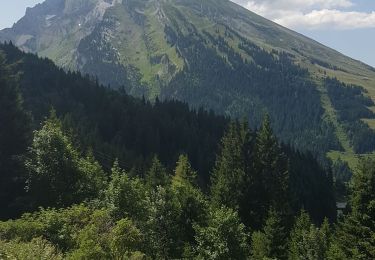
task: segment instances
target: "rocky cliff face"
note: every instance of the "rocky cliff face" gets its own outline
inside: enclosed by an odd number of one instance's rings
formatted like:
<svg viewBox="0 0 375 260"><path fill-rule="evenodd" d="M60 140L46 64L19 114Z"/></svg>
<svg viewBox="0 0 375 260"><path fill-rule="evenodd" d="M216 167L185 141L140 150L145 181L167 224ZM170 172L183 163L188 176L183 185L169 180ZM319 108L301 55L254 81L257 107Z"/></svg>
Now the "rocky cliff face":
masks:
<svg viewBox="0 0 375 260"><path fill-rule="evenodd" d="M10 29L4 29L0 35L0 40L11 40L24 51L38 53L42 56L46 56L54 60L63 67L76 69L75 52L81 40L92 33L97 24L101 22L107 9L114 6L119 1L97 0L49 0L32 8L28 8L24 17L20 20Z"/></svg>

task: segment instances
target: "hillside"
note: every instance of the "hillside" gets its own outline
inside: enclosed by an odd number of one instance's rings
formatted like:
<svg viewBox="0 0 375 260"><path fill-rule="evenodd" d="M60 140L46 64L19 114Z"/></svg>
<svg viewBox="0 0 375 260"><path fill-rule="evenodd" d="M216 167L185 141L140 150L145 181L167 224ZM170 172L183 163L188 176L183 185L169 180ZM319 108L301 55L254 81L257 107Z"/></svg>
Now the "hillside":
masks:
<svg viewBox="0 0 375 260"><path fill-rule="evenodd" d="M187 102L194 107L203 107L228 116L248 119L253 128L258 127L265 113L269 113L277 136L284 142L304 150L309 150L322 157L328 153L333 158L340 156L352 163L357 154L370 153L375 150L374 113L375 87L375 69L345 56L314 41L271 22L227 0L146 0L142 1L136 0L48 0L26 11L26 15L10 29L0 31L0 40L11 40L22 49L48 57L65 69L77 70L97 76L100 82L116 87L125 86L128 93L153 99L157 96L163 99L176 99ZM349 105L354 112L349 117L343 112ZM331 81L334 76L340 81ZM338 86L338 91L330 91Z"/></svg>

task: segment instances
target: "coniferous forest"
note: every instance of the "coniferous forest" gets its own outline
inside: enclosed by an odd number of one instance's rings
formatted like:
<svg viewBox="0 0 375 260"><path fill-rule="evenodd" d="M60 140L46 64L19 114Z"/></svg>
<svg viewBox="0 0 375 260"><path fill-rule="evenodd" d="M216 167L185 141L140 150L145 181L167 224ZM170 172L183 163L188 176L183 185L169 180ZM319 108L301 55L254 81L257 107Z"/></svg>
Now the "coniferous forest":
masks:
<svg viewBox="0 0 375 260"><path fill-rule="evenodd" d="M255 130L245 119L235 121L202 109L193 110L187 104L176 101L148 101L126 95L126 86L117 90L100 85L96 79L76 72L65 72L46 59L21 52L10 43L0 47L0 259L297 259L375 259L375 161L366 158L361 161L357 170L352 173L344 163L323 163L310 153L297 151L294 147L279 142L273 132L270 117L265 113L261 127ZM355 86L336 87L341 83L327 79L327 88L340 117L347 127L361 127L359 122L352 120L351 113L360 113L373 117L365 108L368 101ZM345 196L348 201L346 209L338 215L335 203L339 196ZM350 138L355 148L360 151L368 149L357 135ZM347 108L348 96L357 95L355 110Z"/></svg>

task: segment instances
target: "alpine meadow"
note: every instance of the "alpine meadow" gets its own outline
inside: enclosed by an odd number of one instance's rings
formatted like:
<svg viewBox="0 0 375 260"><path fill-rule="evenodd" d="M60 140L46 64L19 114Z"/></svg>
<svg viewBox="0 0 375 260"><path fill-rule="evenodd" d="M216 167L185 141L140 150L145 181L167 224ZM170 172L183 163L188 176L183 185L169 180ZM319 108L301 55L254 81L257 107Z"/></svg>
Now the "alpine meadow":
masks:
<svg viewBox="0 0 375 260"><path fill-rule="evenodd" d="M10 28L0 30L0 259L179 259L330 260L375 260L375 69L256 14L228 0L46 0L32 8L27 8L25 15Z"/></svg>

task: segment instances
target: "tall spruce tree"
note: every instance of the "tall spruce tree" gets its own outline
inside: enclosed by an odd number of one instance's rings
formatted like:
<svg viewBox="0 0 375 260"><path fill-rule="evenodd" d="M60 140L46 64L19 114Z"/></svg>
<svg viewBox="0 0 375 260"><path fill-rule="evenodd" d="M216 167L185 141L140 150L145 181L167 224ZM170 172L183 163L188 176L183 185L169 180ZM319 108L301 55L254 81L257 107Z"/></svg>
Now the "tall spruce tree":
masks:
<svg viewBox="0 0 375 260"><path fill-rule="evenodd" d="M0 51L0 209L0 218L7 218L12 217L18 214L16 208L21 208L17 201L24 193L24 188L25 176L22 168L21 157L26 151L32 137L30 122L30 117L23 107L23 102L17 86L17 80L11 75L11 71L5 62L5 57Z"/></svg>
<svg viewBox="0 0 375 260"><path fill-rule="evenodd" d="M227 131L221 142L221 151L217 159L211 179L212 184L211 189L211 197L214 205L224 205L239 211L241 202L244 200L245 192L246 187L247 189L248 171L247 163L250 161L248 148L251 138L247 125L245 123L241 125L237 122L231 122Z"/></svg>
<svg viewBox="0 0 375 260"><path fill-rule="evenodd" d="M353 175L352 184L351 198L350 202L352 211L346 216L344 220L339 226L336 234L337 238L330 251L331 255L331 259L336 259L343 256L347 259L375 259L375 160L367 159L362 159L357 170Z"/></svg>
<svg viewBox="0 0 375 260"><path fill-rule="evenodd" d="M197 184L197 174L193 169L189 161L189 158L185 155L180 155L179 159L178 159L176 167L174 176L172 178L172 187L177 190L177 189L182 188L195 187Z"/></svg>
<svg viewBox="0 0 375 260"><path fill-rule="evenodd" d="M303 248L302 250L301 248L301 244L303 240L304 234L309 230L312 223L309 214L304 211L301 211L300 215L297 217L293 228L290 235L289 248L289 259L293 260L297 260L302 258L304 254Z"/></svg>
<svg viewBox="0 0 375 260"><path fill-rule="evenodd" d="M289 182L288 162L286 157L282 152L276 138L273 134L269 117L268 114L265 118L256 138L254 162L255 173L254 180L255 183L260 183L260 188L258 191L258 196L257 215L264 220L270 207L274 208L278 212L283 216L290 213L290 207L288 201L290 199L288 182Z"/></svg>
<svg viewBox="0 0 375 260"><path fill-rule="evenodd" d="M179 225L179 240L182 245L185 245L180 249L183 251L179 258L183 256L189 258L191 257L190 253L193 249L189 247L194 241L194 236L195 234L193 226L195 223L200 224L205 221L207 212L207 202L203 194L197 185L197 174L193 169L186 155L181 155L177 162L174 175L172 178L171 190L172 189L174 203L179 209L179 215L177 221ZM184 251L187 255L183 255Z"/></svg>
<svg viewBox="0 0 375 260"><path fill-rule="evenodd" d="M169 184L170 180L169 175L168 177L167 171L160 161L157 156L154 156L152 163L152 164L146 175L146 183L149 188L155 189L159 186L165 187Z"/></svg>
<svg viewBox="0 0 375 260"><path fill-rule="evenodd" d="M274 209L270 209L262 232L255 232L252 237L252 255L254 259L278 259L282 260L287 258L287 232L280 216Z"/></svg>
<svg viewBox="0 0 375 260"><path fill-rule="evenodd" d="M307 259L316 260L320 260L327 259L329 246L331 240L330 235L330 226L326 218L320 228L315 226L311 221L309 215L305 212L301 212L300 216L298 217L290 235L288 259L292 260Z"/></svg>

